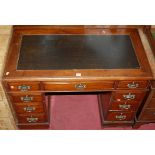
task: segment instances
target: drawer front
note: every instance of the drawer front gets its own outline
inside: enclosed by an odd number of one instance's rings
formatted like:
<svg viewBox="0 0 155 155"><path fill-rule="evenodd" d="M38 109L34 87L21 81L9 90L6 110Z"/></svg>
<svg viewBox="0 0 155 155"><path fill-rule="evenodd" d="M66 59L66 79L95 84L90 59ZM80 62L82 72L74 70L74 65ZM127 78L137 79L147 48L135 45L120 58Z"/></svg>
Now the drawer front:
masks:
<svg viewBox="0 0 155 155"><path fill-rule="evenodd" d="M119 102L113 101L111 104L109 111L110 110L116 110L131 111L137 111L137 107L138 108L140 102L134 101L130 102L130 101Z"/></svg>
<svg viewBox="0 0 155 155"><path fill-rule="evenodd" d="M114 94L111 96L113 96L113 100L118 101L142 101L146 93L147 92L139 91L117 91L112 93Z"/></svg>
<svg viewBox="0 0 155 155"><path fill-rule="evenodd" d="M30 105L37 106L42 106L44 104L41 102L17 102L19 103L16 102L12 104L16 107L25 106L32 106Z"/></svg>
<svg viewBox="0 0 155 155"><path fill-rule="evenodd" d="M44 87L45 90L52 91L84 91L99 90L110 89L114 89L114 82L112 81L107 81L105 82L66 82L62 83L50 82L45 82L43 83Z"/></svg>
<svg viewBox="0 0 155 155"><path fill-rule="evenodd" d="M117 89L142 89L140 88L144 89L148 87L148 81L119 81L117 87Z"/></svg>
<svg viewBox="0 0 155 155"><path fill-rule="evenodd" d="M132 112L108 112L107 116L105 118L106 121L132 121L134 117L134 113Z"/></svg>
<svg viewBox="0 0 155 155"><path fill-rule="evenodd" d="M34 105L31 103L32 104L28 104L17 106L15 106L15 109L16 113L21 114L37 113L43 113L44 112L44 108L42 104L38 105Z"/></svg>
<svg viewBox="0 0 155 155"><path fill-rule="evenodd" d="M39 130L44 129L49 129L49 125L46 121L46 123L34 124L30 123L32 124L18 124L18 128L21 129L27 130L28 129L29 130L30 129L34 130L39 129Z"/></svg>
<svg viewBox="0 0 155 155"><path fill-rule="evenodd" d="M41 102L43 99L42 95L36 94L11 94L11 97L14 103L21 103L36 102Z"/></svg>
<svg viewBox="0 0 155 155"><path fill-rule="evenodd" d="M9 91L23 91L21 92L29 91L33 91L40 90L40 82L9 82L8 85Z"/></svg>
<svg viewBox="0 0 155 155"><path fill-rule="evenodd" d="M18 123L33 123L31 124L36 123L42 123L47 122L47 118L46 118L45 114L31 114L33 115L30 114L28 115L18 115Z"/></svg>
<svg viewBox="0 0 155 155"><path fill-rule="evenodd" d="M155 109L145 109L141 115L140 119L138 120L145 121L155 121Z"/></svg>
<svg viewBox="0 0 155 155"><path fill-rule="evenodd" d="M152 98L148 105L147 104L147 108L154 108L155 110L155 98Z"/></svg>

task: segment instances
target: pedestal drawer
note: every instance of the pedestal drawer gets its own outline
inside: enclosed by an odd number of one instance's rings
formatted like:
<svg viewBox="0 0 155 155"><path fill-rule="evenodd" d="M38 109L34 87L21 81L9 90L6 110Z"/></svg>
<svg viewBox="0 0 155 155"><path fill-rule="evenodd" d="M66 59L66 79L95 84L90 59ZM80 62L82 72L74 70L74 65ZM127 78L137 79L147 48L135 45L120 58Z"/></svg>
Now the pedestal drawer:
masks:
<svg viewBox="0 0 155 155"><path fill-rule="evenodd" d="M47 119L45 114L31 114L33 115L29 114L31 115L20 115L16 116L18 117L18 123L42 123L47 122Z"/></svg>
<svg viewBox="0 0 155 155"><path fill-rule="evenodd" d="M45 90L50 91L88 91L99 90L110 89L114 89L114 82L112 81L108 81L102 82L104 81L100 81L96 82L43 82L44 88Z"/></svg>
<svg viewBox="0 0 155 155"><path fill-rule="evenodd" d="M134 117L134 113L132 112L108 112L107 116L104 118L106 122L107 121L132 121L132 120Z"/></svg>
<svg viewBox="0 0 155 155"><path fill-rule="evenodd" d="M125 101L121 102L123 101L117 102L118 101L114 101L110 103L110 107L109 110L116 110L131 111L137 111L138 105L139 107L140 102L136 101L130 101L132 102L128 101Z"/></svg>
<svg viewBox="0 0 155 155"><path fill-rule="evenodd" d="M112 97L113 95L113 100L120 101L142 101L146 93L145 91L130 91L126 90L128 91L119 91L113 92Z"/></svg>
<svg viewBox="0 0 155 155"><path fill-rule="evenodd" d="M148 81L119 81L117 87L117 89L139 89L143 88L144 89L148 87Z"/></svg>
<svg viewBox="0 0 155 155"><path fill-rule="evenodd" d="M23 103L23 105L18 106L20 105L16 105L14 106L15 108L16 113L21 114L38 113L43 113L44 112L44 108L42 104L41 103L38 105L34 105L33 103L27 104Z"/></svg>
<svg viewBox="0 0 155 155"><path fill-rule="evenodd" d="M9 82L7 83L9 91L33 91L40 90L40 82Z"/></svg>
<svg viewBox="0 0 155 155"><path fill-rule="evenodd" d="M42 95L37 93L35 94L36 93L32 94L28 94L20 93L22 94L17 94L13 93L15 94L10 94L10 98L11 97L13 102L15 103L19 103L24 102L22 103L35 102L41 102L43 100L43 96Z"/></svg>

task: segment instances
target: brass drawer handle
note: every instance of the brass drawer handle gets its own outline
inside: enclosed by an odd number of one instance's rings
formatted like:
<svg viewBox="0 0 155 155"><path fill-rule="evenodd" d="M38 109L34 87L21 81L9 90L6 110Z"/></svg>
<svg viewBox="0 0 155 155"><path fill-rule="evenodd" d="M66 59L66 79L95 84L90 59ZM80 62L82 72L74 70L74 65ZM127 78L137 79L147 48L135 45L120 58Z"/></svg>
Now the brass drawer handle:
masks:
<svg viewBox="0 0 155 155"><path fill-rule="evenodd" d="M32 112L36 110L36 108L34 107L27 106L29 107L25 107L23 108L25 112Z"/></svg>
<svg viewBox="0 0 155 155"><path fill-rule="evenodd" d="M25 96L26 97L21 97L21 101L26 102L28 102L33 101L33 97Z"/></svg>
<svg viewBox="0 0 155 155"><path fill-rule="evenodd" d="M22 91L27 91L32 87L25 85L20 85L19 87L18 85L18 89Z"/></svg>
<svg viewBox="0 0 155 155"><path fill-rule="evenodd" d="M38 121L38 118L32 117L28 117L26 118L27 122L32 123L34 123Z"/></svg>
<svg viewBox="0 0 155 155"><path fill-rule="evenodd" d="M75 87L77 89L85 89L86 88L86 84L80 83L81 84L76 84Z"/></svg>
<svg viewBox="0 0 155 155"><path fill-rule="evenodd" d="M130 109L131 105L121 104L119 106L120 109L127 109L125 110Z"/></svg>
<svg viewBox="0 0 155 155"><path fill-rule="evenodd" d="M119 120L125 120L127 116L122 114L120 115L116 115L115 118Z"/></svg>
<svg viewBox="0 0 155 155"><path fill-rule="evenodd" d="M139 84L137 83L132 82L132 83L127 84L128 88L134 89L132 88L138 88L139 86Z"/></svg>
<svg viewBox="0 0 155 155"><path fill-rule="evenodd" d="M133 94L129 93L128 95L123 95L123 98L127 100L134 100L136 96Z"/></svg>

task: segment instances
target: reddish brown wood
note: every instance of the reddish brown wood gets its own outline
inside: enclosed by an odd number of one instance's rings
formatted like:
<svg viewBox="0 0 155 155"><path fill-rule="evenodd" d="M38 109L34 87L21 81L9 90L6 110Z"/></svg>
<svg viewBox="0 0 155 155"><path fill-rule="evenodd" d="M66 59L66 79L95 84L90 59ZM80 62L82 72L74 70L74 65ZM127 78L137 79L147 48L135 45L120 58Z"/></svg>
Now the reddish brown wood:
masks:
<svg viewBox="0 0 155 155"><path fill-rule="evenodd" d="M149 89L148 83L153 79L152 74L144 49L137 29L144 27L142 26L85 26L79 25L81 26L14 26L13 33L6 61L3 77L3 85L8 97L8 101L13 105L18 127L22 129L27 129L48 128L49 124L48 125L50 114L49 110L50 103L45 104L45 96L47 92L53 93L54 92L77 92L81 93L86 92L93 92L99 94L99 100L101 120L102 125L113 125L117 126L122 125L132 125L134 121L134 117L138 108ZM125 35L129 36L132 42L138 62L139 62L140 68L132 69L87 69L57 70L17 70L17 65L20 54L20 51L23 35L45 35L50 35L66 35L70 34L85 35ZM26 112L22 110L28 106L32 106L36 108L36 111L31 113ZM123 95L131 94L135 95L135 99L130 100L124 99ZM119 104L131 104L131 109L120 109ZM27 119L31 117L38 118L37 122L28 123ZM21 100L21 97L27 97L32 97L32 101L25 101ZM138 86L134 88L129 88L127 84L138 84ZM19 86L27 87L23 90L19 90ZM120 120L122 115L126 115L124 119ZM116 60L113 56L111 62L111 63ZM86 62L86 60L80 60Z"/></svg>
<svg viewBox="0 0 155 155"><path fill-rule="evenodd" d="M151 109L155 109L155 98L152 98L149 103L146 107L146 108Z"/></svg>
<svg viewBox="0 0 155 155"><path fill-rule="evenodd" d="M137 89L144 89L148 87L148 81L119 81L117 87L117 89L134 89L132 90Z"/></svg>
<svg viewBox="0 0 155 155"><path fill-rule="evenodd" d="M148 122L152 123L155 122L155 98L154 93L155 95L155 89L152 89L146 100L146 102L137 115L136 122L135 121L135 126L137 127L141 124L150 123ZM154 82L152 82L153 83L154 85ZM151 86L154 87L153 85Z"/></svg>
<svg viewBox="0 0 155 155"><path fill-rule="evenodd" d="M145 109L141 115L141 118L140 116L139 120L144 121L155 121L155 109Z"/></svg>
<svg viewBox="0 0 155 155"><path fill-rule="evenodd" d="M142 101L146 94L146 92L144 91L140 91L126 90L123 90L119 91L113 92L113 100L118 101ZM124 97L128 95L134 95L133 100L132 98L130 99L126 99L128 98Z"/></svg>
<svg viewBox="0 0 155 155"><path fill-rule="evenodd" d="M42 123L47 122L47 118L45 114L43 113L38 113L40 114L36 113L32 113L34 114L21 114L17 116L18 118L18 123L27 123L27 124ZM34 120L34 123L33 121L31 122L28 121L29 118L30 120L31 121L31 119L36 119L38 120Z"/></svg>
<svg viewBox="0 0 155 155"><path fill-rule="evenodd" d="M146 102L143 107L139 110L139 114L138 112L136 119L135 124L133 127L135 128L136 126L136 128L140 126L142 124L150 123L154 123L155 121L155 81L153 81L155 80L151 81L151 91L147 98L146 97ZM155 29L152 29L151 26L145 26L144 28L144 32L146 35L152 50L155 56L155 39L153 37L152 32L155 32Z"/></svg>
<svg viewBox="0 0 155 155"><path fill-rule="evenodd" d="M115 111L113 110L117 111L121 111L119 110L126 111L137 111L137 110L139 106L140 102L136 101L122 101L118 102L114 101L110 103L110 107L109 110L111 111Z"/></svg>
<svg viewBox="0 0 155 155"><path fill-rule="evenodd" d="M146 55L138 33L137 29L129 28L128 29L122 28L119 29L115 28L109 28L105 29L99 28L76 27L72 26L66 28L65 26L57 26L59 27L54 26L50 26L49 28L45 27L25 26L20 28L19 26L14 28L13 34L7 59L4 74L5 79L12 79L13 81L14 77L15 77L21 80L22 79L26 79L26 81L29 76L29 80L33 80L33 77L37 77L38 80L42 79L46 80L50 80L59 79L60 76L62 81L62 79L67 81L67 78L72 79L77 79L77 77L75 76L77 72L80 72L82 76L81 78L83 79L87 79L87 77L92 78L90 79L96 78L94 79L99 78L103 80L125 80L123 79L130 80L136 80L152 79L152 75L151 70L149 66L148 60L146 59ZM21 44L22 35L29 35L31 34L37 34L35 35L42 34L80 34L84 35L88 34L109 35L120 35L122 34L129 35L132 40L140 66L140 69L126 69L128 70L121 69L113 70L115 69L103 70L70 70L66 70L62 72L61 70L39 70L34 72L33 70L24 71L22 70L16 70L16 65L19 55L20 44Z"/></svg>
<svg viewBox="0 0 155 155"><path fill-rule="evenodd" d="M152 91L153 95L152 93L152 98L155 98L155 90Z"/></svg>
<svg viewBox="0 0 155 155"><path fill-rule="evenodd" d="M16 113L21 114L26 114L39 113L43 113L44 112L44 108L41 102L39 105L34 105L34 103L30 103L28 104L22 103L22 105L17 105L17 103L15 107L14 105Z"/></svg>
<svg viewBox="0 0 155 155"><path fill-rule="evenodd" d="M132 112L108 112L107 116L103 119L106 121L129 121L133 120L134 116L134 113Z"/></svg>
<svg viewBox="0 0 155 155"><path fill-rule="evenodd" d="M9 82L8 85L8 90L13 91L33 91L40 90L40 83L38 82L28 82L30 81L26 82L28 81L24 82L26 81L21 82L17 81L19 82ZM30 87L28 89L24 90L21 89L22 86L25 86Z"/></svg>
<svg viewBox="0 0 155 155"><path fill-rule="evenodd" d="M86 81L80 82L71 82L73 81L69 82L43 82L44 89L47 91L96 91L101 90L99 91L103 90L108 89L106 90L114 89L114 81L104 81L106 82L100 81L94 81L90 82Z"/></svg>

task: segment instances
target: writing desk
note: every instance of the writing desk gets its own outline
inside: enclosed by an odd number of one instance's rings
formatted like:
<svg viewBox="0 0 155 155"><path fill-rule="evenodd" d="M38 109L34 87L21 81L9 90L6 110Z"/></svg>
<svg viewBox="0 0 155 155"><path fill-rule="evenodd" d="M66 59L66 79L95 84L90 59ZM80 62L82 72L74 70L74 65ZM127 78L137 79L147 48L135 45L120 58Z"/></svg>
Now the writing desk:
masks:
<svg viewBox="0 0 155 155"><path fill-rule="evenodd" d="M149 92L150 86L150 81L153 78L147 58L136 27L127 27L121 28L115 27L109 28L102 26L14 26L12 37L4 71L3 80L3 84L5 89L16 120L17 126L22 129L31 128L48 128L50 115L49 108L50 104L45 98L48 93L60 93L64 92L69 93L95 93L98 95L98 99L102 125L133 125L135 116L140 106L144 105L144 100Z"/></svg>

